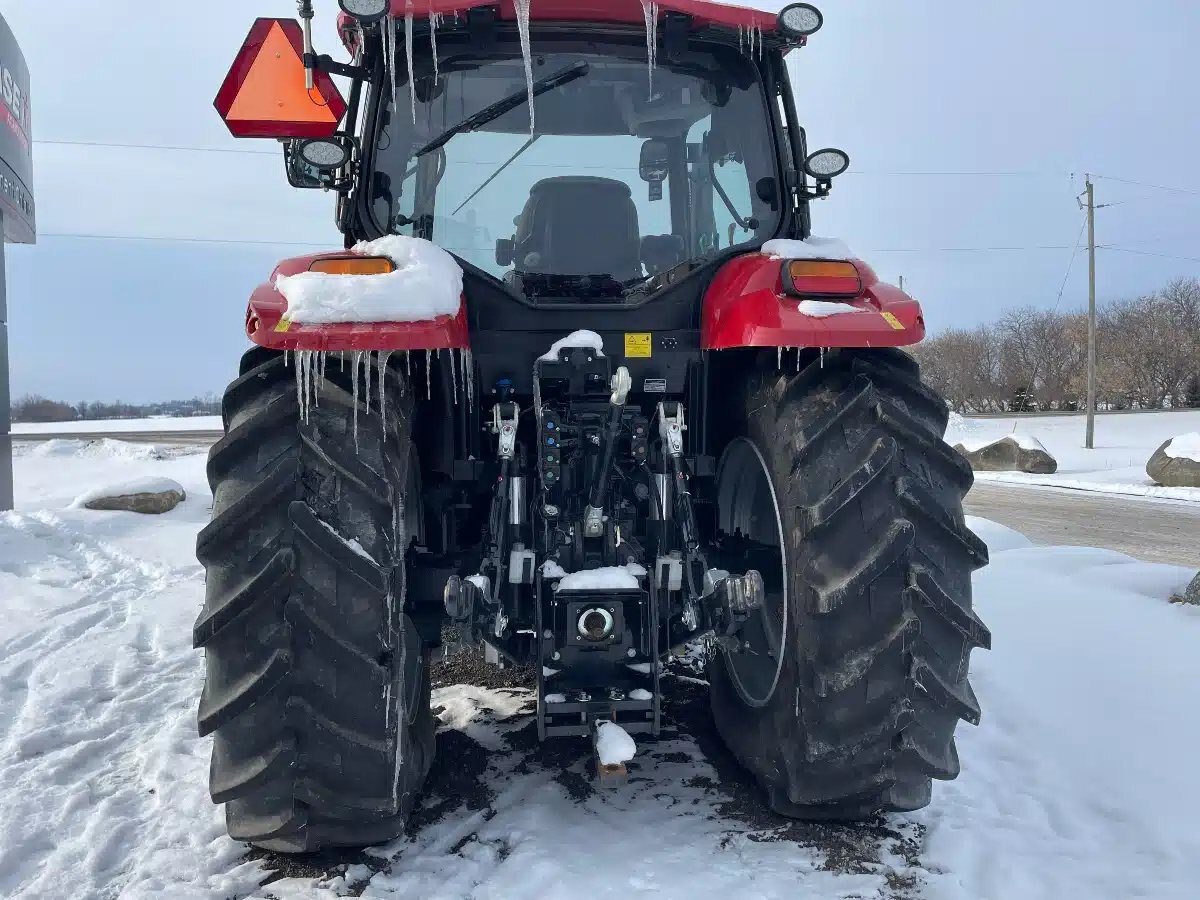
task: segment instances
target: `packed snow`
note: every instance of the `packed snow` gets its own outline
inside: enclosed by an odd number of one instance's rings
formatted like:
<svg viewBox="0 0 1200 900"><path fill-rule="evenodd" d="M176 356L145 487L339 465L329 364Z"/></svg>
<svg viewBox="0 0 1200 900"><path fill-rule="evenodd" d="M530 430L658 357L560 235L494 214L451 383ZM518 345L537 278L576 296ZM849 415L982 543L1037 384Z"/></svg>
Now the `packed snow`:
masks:
<svg viewBox="0 0 1200 900"><path fill-rule="evenodd" d="M71 506L78 508L84 507L87 503L101 499L127 496L137 494L177 493L181 495L185 493L184 488L175 480L159 476L147 476L91 488L76 497Z"/></svg>
<svg viewBox="0 0 1200 900"><path fill-rule="evenodd" d="M797 306L800 312L811 317L822 318L841 315L866 313L867 310L845 303L823 301L810 299L800 301Z"/></svg>
<svg viewBox="0 0 1200 900"><path fill-rule="evenodd" d="M355 245L352 252L366 256L383 256L392 260L396 267L392 273L373 275L338 275L318 272L276 277L276 287L288 302L286 318L296 323L319 324L363 322L412 322L457 315L461 305L462 269L450 254L435 244L420 238L393 235Z"/></svg>
<svg viewBox="0 0 1200 900"><path fill-rule="evenodd" d="M1008 436L1027 443L1035 442L1052 455L1059 465L1056 474L1044 475L1013 472L977 472L976 480L1017 485L1051 487L1162 500L1200 502L1200 489L1158 486L1146 474L1145 467L1152 454L1166 441L1200 431L1200 410L1099 413L1095 420L1095 450L1085 450L1085 416L1081 414L968 417L952 414L946 439L951 445L962 443L969 448Z"/></svg>
<svg viewBox="0 0 1200 900"><path fill-rule="evenodd" d="M630 735L619 725L610 721L597 722L596 751L601 765L616 765L628 762L636 756L636 744Z"/></svg>
<svg viewBox="0 0 1200 900"><path fill-rule="evenodd" d="M634 590L639 588L640 584L638 579L646 575L646 569L639 564L631 563L624 566L605 567L566 574L558 583L557 590Z"/></svg>
<svg viewBox="0 0 1200 900"><path fill-rule="evenodd" d="M638 688L631 691L628 695L630 699L638 701L647 701L653 699L653 694L649 691L642 688Z"/></svg>
<svg viewBox="0 0 1200 900"><path fill-rule="evenodd" d="M852 260L858 257L841 239L813 236L803 240L779 239L769 240L762 245L761 252L775 258L800 259Z"/></svg>
<svg viewBox="0 0 1200 900"><path fill-rule="evenodd" d="M547 579L552 579L561 578L567 575L566 571L562 567L555 559L548 559L541 565L540 569L542 576Z"/></svg>
<svg viewBox="0 0 1200 900"><path fill-rule="evenodd" d="M599 357L603 357L603 338L594 331L586 330L577 330L566 336L553 342L549 350L540 357L540 361L557 361L560 350L568 348L593 349Z"/></svg>
<svg viewBox="0 0 1200 900"><path fill-rule="evenodd" d="M955 782L936 783L931 807L864 826L801 826L761 812L755 787L737 781L735 764L711 739L704 686L695 679L666 677L664 696L694 697L658 740L641 739L628 784L597 792L588 785L588 741L562 738L540 747L533 735L533 695L528 690L452 685L435 689L442 754L412 833L386 846L286 865L226 838L222 814L207 798L210 740L195 736L203 658L191 648L191 627L203 595L203 571L193 558L196 534L211 515L202 451L56 442L19 447L15 465L18 511L0 516L0 809L0 896L21 900L118 897L193 900L328 900L361 892L366 898L462 898L686 896L690 898L903 897L1062 900L1068 898L1191 900L1200 881L1200 774L1195 761L1200 721L1193 713L1200 676L1200 609L1167 602L1196 573L1095 549L1034 546L1016 532L977 518L970 521L992 550L992 564L974 576L976 607L993 632L994 650L974 654L971 674L985 715L979 728L960 726L957 741L964 771ZM188 500L154 520L73 510L72 499L96 485L142 476L172 478L186 488ZM1054 450L1054 430L1036 434Z"/></svg>
<svg viewBox="0 0 1200 900"><path fill-rule="evenodd" d="M1173 438L1163 451L1166 456L1173 458L1182 458L1200 462L1200 432L1193 432Z"/></svg>

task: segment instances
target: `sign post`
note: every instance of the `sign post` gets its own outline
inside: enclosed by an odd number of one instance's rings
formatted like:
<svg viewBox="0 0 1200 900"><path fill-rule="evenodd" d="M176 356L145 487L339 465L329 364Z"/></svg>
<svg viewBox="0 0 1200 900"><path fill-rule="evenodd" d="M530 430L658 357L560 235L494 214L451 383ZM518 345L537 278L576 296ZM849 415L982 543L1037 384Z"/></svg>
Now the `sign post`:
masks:
<svg viewBox="0 0 1200 900"><path fill-rule="evenodd" d="M5 280L5 244L10 243L33 243L36 238L36 221L33 195L31 107L29 93L29 75L23 54L4 18L0 14L0 511L13 508L11 412L8 357L8 319Z"/></svg>

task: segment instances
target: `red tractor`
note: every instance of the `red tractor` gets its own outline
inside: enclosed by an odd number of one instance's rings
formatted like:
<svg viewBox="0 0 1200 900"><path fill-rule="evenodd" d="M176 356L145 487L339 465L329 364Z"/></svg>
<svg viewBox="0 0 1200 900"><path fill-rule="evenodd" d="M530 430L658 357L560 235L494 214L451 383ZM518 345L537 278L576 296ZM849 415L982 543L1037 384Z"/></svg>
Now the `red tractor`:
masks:
<svg viewBox="0 0 1200 900"><path fill-rule="evenodd" d="M245 328L253 345L223 400L225 435L209 456L214 513L197 544L209 579L194 641L207 657L199 730L214 737L210 788L234 838L286 853L381 842L399 835L436 752L428 667L447 634L536 672L540 737L579 736L596 742L599 775L620 776L623 744L604 735L659 732L664 663L686 645L706 639L713 719L731 751L758 780L770 809L798 819L851 820L929 804L932 780L956 777L955 725L980 718L967 673L970 651L991 641L971 605L971 572L987 562L986 547L963 522L971 469L943 440L948 410L901 348L923 339L921 307L837 244L810 237L810 207L849 164L841 150L809 151L784 63L823 23L815 7L795 3L777 14L695 0L342 0L338 28L349 63L312 51L310 0L300 0L301 22L259 19L216 103L236 136L280 138L291 184L332 191L346 249L284 261L250 299ZM332 77L351 85L344 101Z"/></svg>

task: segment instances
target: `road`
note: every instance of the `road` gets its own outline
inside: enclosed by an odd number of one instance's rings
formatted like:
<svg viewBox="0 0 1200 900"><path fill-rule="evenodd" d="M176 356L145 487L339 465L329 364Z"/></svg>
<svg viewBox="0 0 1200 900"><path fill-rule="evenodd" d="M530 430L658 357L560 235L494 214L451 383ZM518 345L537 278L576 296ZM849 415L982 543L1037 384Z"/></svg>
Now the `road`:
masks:
<svg viewBox="0 0 1200 900"><path fill-rule="evenodd" d="M1200 504L1153 501L1063 490L1030 488L977 482L967 497L965 506L968 514L987 518L1015 529L1037 543L1100 547L1119 551L1143 560L1200 568Z"/></svg>
<svg viewBox="0 0 1200 900"><path fill-rule="evenodd" d="M985 517L1018 530L1037 543L1100 547L1119 551L1144 560L1200 568L1200 504L1162 502L1052 489L1029 488L1021 486L976 483L966 501L967 514ZM222 435L215 431L162 431L156 432L100 433L83 432L39 435L13 435L15 441L44 440L52 438L87 440L107 438L146 443L209 445Z"/></svg>
<svg viewBox="0 0 1200 900"><path fill-rule="evenodd" d="M137 443L150 443L184 445L210 445L223 435L220 431L177 430L173 431L90 432L85 431L75 432L25 434L16 433L12 435L14 442L44 441L53 439L76 440L100 440L106 438Z"/></svg>

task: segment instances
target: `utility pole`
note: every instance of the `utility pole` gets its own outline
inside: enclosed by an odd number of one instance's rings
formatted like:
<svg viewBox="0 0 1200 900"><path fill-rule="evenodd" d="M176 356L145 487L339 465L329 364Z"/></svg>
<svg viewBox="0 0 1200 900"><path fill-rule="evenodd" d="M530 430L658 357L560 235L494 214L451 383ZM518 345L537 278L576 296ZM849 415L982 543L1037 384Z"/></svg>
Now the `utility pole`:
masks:
<svg viewBox="0 0 1200 900"><path fill-rule="evenodd" d="M1087 403L1085 448L1094 450L1094 439L1096 396L1096 311L1095 218L1094 187L1088 173L1085 177L1087 203L1087 222L1089 253L1089 295L1087 341Z"/></svg>

